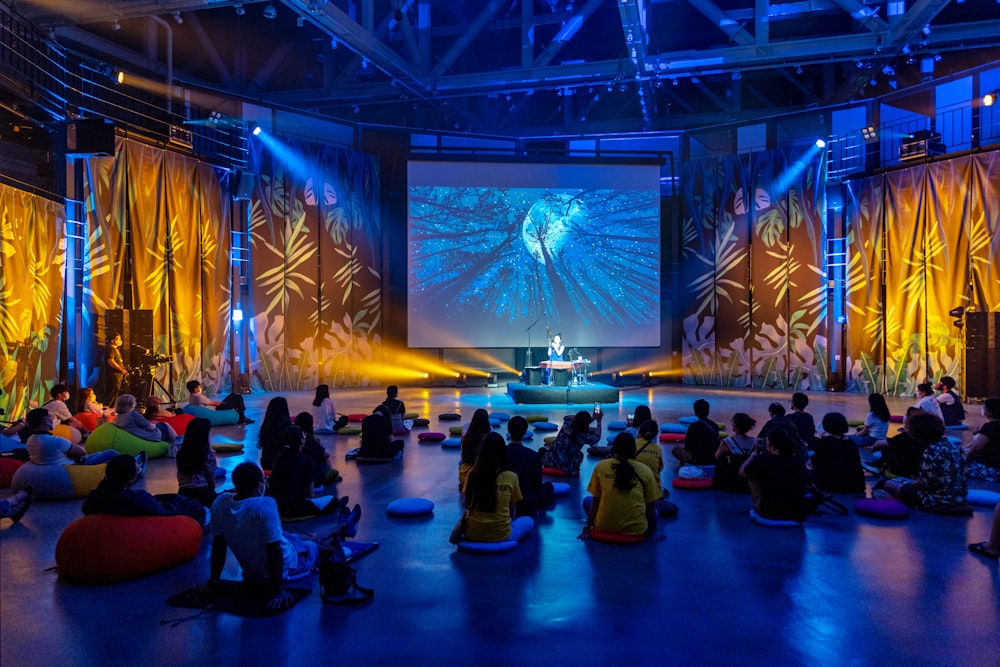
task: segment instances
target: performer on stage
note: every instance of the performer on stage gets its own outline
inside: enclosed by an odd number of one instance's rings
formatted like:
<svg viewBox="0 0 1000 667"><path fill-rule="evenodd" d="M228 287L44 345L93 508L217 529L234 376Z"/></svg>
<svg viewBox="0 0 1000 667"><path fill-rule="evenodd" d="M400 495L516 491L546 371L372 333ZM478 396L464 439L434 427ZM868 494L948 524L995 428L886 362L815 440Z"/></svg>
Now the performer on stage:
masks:
<svg viewBox="0 0 1000 667"><path fill-rule="evenodd" d="M548 354L548 362L559 361L563 361L563 355L566 348L562 343L561 333L557 333L549 339ZM547 367L545 374L545 380L546 384L551 384L551 377L552 369Z"/></svg>
<svg viewBox="0 0 1000 667"><path fill-rule="evenodd" d="M116 332L110 332L106 339L106 344L100 362L97 387L101 394L100 399L103 404L112 405L121 391L124 378L128 376L128 372L125 367L120 349L123 341L121 335Z"/></svg>

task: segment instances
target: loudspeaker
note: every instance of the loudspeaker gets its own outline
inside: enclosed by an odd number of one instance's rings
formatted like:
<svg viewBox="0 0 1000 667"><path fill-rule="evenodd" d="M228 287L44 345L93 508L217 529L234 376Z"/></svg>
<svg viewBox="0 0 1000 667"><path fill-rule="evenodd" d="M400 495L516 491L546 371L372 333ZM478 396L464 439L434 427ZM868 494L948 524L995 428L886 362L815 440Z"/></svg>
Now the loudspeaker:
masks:
<svg viewBox="0 0 1000 667"><path fill-rule="evenodd" d="M1000 337L1000 312L970 312L965 315L966 369L965 396L979 398L1000 397L1000 347L997 342Z"/></svg>
<svg viewBox="0 0 1000 667"><path fill-rule="evenodd" d="M255 174L246 171L236 170L231 174L231 190L234 201L250 201L255 185Z"/></svg>
<svg viewBox="0 0 1000 667"><path fill-rule="evenodd" d="M104 315L105 335L114 332L120 333L123 339L122 354L126 365L132 365L138 357L152 353L154 336L152 310L135 310L122 309L106 311Z"/></svg>
<svg viewBox="0 0 1000 667"><path fill-rule="evenodd" d="M113 124L105 122L104 119L90 119L86 120L73 120L64 124L64 143L66 155L100 155L113 156L115 151L115 128Z"/></svg>

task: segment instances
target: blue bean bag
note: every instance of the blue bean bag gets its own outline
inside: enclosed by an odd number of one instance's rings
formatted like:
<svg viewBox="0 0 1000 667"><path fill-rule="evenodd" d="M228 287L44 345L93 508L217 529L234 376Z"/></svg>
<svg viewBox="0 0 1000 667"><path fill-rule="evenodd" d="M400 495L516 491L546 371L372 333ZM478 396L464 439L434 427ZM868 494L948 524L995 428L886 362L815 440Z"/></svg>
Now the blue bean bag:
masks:
<svg viewBox="0 0 1000 667"><path fill-rule="evenodd" d="M608 423L606 428L611 431L623 431L628 427L626 422L622 421L612 421Z"/></svg>
<svg viewBox="0 0 1000 667"><path fill-rule="evenodd" d="M509 414L501 412L490 413L490 418L496 419L502 422L504 421L508 421L511 417Z"/></svg>
<svg viewBox="0 0 1000 667"><path fill-rule="evenodd" d="M457 413L443 413L438 416L439 420L444 421L457 421L461 419L461 415Z"/></svg>
<svg viewBox="0 0 1000 667"><path fill-rule="evenodd" d="M682 424L687 424L689 425L697 422L699 419L698 417L692 415L688 416L679 417L678 422Z"/></svg>
<svg viewBox="0 0 1000 667"><path fill-rule="evenodd" d="M559 430L559 425L551 422L534 422L533 427L536 431L551 432Z"/></svg>
<svg viewBox="0 0 1000 667"><path fill-rule="evenodd" d="M665 423L660 426L660 432L665 434L669 433L678 434L685 434L687 430L687 425L678 423Z"/></svg>
<svg viewBox="0 0 1000 667"><path fill-rule="evenodd" d="M557 482L553 482L553 493L554 497L558 498L567 496L570 490L571 486L567 483Z"/></svg>
<svg viewBox="0 0 1000 667"><path fill-rule="evenodd" d="M947 426L944 428L949 431L961 431L968 430L969 425L962 423Z"/></svg>
<svg viewBox="0 0 1000 667"><path fill-rule="evenodd" d="M1000 492L986 490L984 489L969 489L967 493L967 502L974 506L993 508L1000 500Z"/></svg>
<svg viewBox="0 0 1000 667"><path fill-rule="evenodd" d="M414 517L429 514L432 512L435 506L431 500L417 497L395 499L387 505L387 512L389 516L400 517Z"/></svg>
<svg viewBox="0 0 1000 667"><path fill-rule="evenodd" d="M88 438L85 444L86 452L91 453L113 449L120 454L137 455L140 451L145 451L149 459L165 457L170 449L167 442L146 440L134 435L123 429L110 423L106 423L99 426Z"/></svg>
<svg viewBox="0 0 1000 667"><path fill-rule="evenodd" d="M441 441L441 447L449 449L461 449L461 438L455 437L450 437L452 438L447 438Z"/></svg>
<svg viewBox="0 0 1000 667"><path fill-rule="evenodd" d="M462 539L457 546L458 550L469 553L482 554L494 554L508 552L514 550L517 546L518 542L512 539L496 542L478 542Z"/></svg>
<svg viewBox="0 0 1000 667"><path fill-rule="evenodd" d="M489 418L489 422L492 429L496 429L500 427L501 423L500 419L492 418L493 417Z"/></svg>
<svg viewBox="0 0 1000 667"><path fill-rule="evenodd" d="M532 440L533 438L533 431L529 430L528 430L523 437L523 440Z"/></svg>
<svg viewBox="0 0 1000 667"><path fill-rule="evenodd" d="M205 418L209 420L213 426L234 425L238 423L239 419L239 413L235 410L217 410L199 405L189 405L184 407L184 413L189 414L197 418Z"/></svg>
<svg viewBox="0 0 1000 667"><path fill-rule="evenodd" d="M13 494L30 486L34 491L34 498L38 500L64 500L85 497L98 486L105 474L105 464L93 465L37 465L27 461L13 473L10 484Z"/></svg>
<svg viewBox="0 0 1000 667"><path fill-rule="evenodd" d="M897 500L889 498L884 499L870 498L866 498L857 500L854 505L854 511L860 515L878 518L893 519L903 519L907 518L909 511L906 505Z"/></svg>
<svg viewBox="0 0 1000 667"><path fill-rule="evenodd" d="M802 527L803 523L789 520L775 520L766 518L759 515L755 510L751 509L749 514L752 521L759 525L769 527L790 528L794 527L795 528Z"/></svg>

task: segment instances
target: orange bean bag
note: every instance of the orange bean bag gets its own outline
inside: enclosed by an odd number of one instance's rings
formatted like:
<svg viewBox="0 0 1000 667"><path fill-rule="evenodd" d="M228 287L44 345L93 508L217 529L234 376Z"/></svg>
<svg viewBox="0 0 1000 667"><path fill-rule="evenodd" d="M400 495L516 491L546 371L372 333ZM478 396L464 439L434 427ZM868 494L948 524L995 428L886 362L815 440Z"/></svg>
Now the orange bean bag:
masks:
<svg viewBox="0 0 1000 667"><path fill-rule="evenodd" d="M78 412L73 417L82 423L84 428L89 432L91 432L97 428L99 415L91 412Z"/></svg>
<svg viewBox="0 0 1000 667"><path fill-rule="evenodd" d="M199 553L203 536L203 528L195 520L187 516L119 516L94 514L86 516L75 521L66 528L58 540L55 553L57 566L60 576L75 583L104 584L131 580L161 571L192 559Z"/></svg>
<svg viewBox="0 0 1000 667"><path fill-rule="evenodd" d="M162 422L169 424L179 436L185 434L187 426L196 416L186 413L182 413L172 417L158 418L153 421Z"/></svg>

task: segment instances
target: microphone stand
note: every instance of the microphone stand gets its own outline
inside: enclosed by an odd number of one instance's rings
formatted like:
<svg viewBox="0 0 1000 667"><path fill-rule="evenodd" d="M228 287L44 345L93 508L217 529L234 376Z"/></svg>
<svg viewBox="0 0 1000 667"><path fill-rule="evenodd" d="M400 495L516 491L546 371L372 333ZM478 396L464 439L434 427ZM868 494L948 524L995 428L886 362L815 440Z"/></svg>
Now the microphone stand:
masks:
<svg viewBox="0 0 1000 667"><path fill-rule="evenodd" d="M541 320L543 316L539 316L534 322L525 329L528 335L528 345L526 353L526 361L525 366L528 367L532 366L532 352L530 338L530 333L532 328Z"/></svg>

